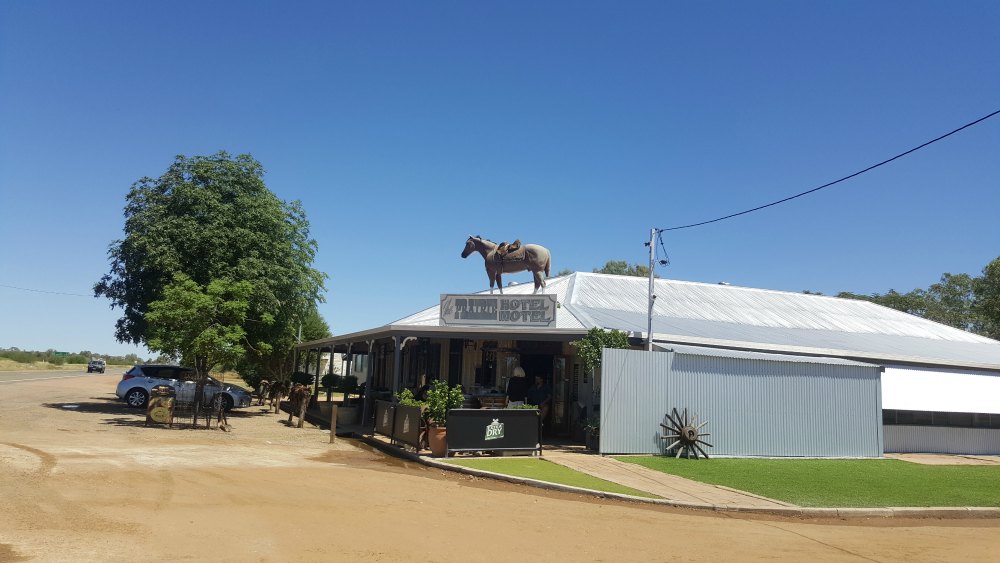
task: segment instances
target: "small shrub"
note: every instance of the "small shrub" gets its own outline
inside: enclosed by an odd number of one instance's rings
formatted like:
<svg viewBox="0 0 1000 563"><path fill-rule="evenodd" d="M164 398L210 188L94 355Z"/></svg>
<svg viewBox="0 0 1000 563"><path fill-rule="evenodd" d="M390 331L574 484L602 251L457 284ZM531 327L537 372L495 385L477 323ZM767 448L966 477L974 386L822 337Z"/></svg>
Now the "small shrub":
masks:
<svg viewBox="0 0 1000 563"><path fill-rule="evenodd" d="M329 390L337 389L341 386L342 382L342 376L338 375L339 374L328 373L321 378L321 387L325 389L331 389Z"/></svg>
<svg viewBox="0 0 1000 563"><path fill-rule="evenodd" d="M314 376L305 372L298 371L292 374L291 381L294 385L296 383L304 385L309 385L314 381Z"/></svg>

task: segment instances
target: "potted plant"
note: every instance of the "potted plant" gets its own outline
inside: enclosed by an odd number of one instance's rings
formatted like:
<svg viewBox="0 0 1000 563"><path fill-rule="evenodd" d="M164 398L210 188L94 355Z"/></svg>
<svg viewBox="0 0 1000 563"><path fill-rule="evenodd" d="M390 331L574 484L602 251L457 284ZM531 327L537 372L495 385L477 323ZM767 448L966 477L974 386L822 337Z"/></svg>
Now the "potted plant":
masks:
<svg viewBox="0 0 1000 563"><path fill-rule="evenodd" d="M439 457L444 455L447 449L446 432L448 413L451 409L461 407L464 399L460 384L451 388L446 381L436 379L427 393L427 414L429 426L428 439L432 455Z"/></svg>

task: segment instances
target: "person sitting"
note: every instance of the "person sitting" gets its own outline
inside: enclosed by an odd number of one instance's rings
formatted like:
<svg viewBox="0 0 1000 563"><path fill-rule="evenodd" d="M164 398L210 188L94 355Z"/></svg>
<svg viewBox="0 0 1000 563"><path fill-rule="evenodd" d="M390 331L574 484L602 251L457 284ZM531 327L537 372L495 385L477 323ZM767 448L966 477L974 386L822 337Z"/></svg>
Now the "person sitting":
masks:
<svg viewBox="0 0 1000 563"><path fill-rule="evenodd" d="M549 411L551 400L551 392L542 376L534 376L535 384L526 391L526 400L527 404L534 405L538 407L541 420L544 422Z"/></svg>

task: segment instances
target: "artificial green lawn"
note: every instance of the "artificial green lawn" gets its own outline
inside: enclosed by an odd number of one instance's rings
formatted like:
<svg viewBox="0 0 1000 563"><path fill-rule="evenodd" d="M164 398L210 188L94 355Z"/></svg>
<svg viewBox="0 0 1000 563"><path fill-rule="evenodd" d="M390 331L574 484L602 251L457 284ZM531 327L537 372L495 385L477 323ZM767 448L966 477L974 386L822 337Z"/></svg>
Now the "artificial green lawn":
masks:
<svg viewBox="0 0 1000 563"><path fill-rule="evenodd" d="M675 459L671 457L645 457L630 456L617 459L690 479L737 489L804 506L846 507L963 506L1000 507L1000 466L945 466L923 465L896 460L709 459Z"/></svg>
<svg viewBox="0 0 1000 563"><path fill-rule="evenodd" d="M507 475L607 492L617 493L649 498L660 498L654 495L597 478L542 459L534 458L506 458L500 459L478 458L479 459L447 460L451 464Z"/></svg>

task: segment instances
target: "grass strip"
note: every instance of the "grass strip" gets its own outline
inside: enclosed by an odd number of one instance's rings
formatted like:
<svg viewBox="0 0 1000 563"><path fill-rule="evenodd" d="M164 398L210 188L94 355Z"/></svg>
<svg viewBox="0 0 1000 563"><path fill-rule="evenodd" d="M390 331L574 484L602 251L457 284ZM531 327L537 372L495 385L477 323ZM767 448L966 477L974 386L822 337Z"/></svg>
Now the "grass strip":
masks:
<svg viewBox="0 0 1000 563"><path fill-rule="evenodd" d="M472 459L446 460L450 464L507 475L595 490L630 495L647 498L661 498L656 495L600 479L543 459L533 458L502 458L498 459L484 458Z"/></svg>
<svg viewBox="0 0 1000 563"><path fill-rule="evenodd" d="M655 456L623 456L616 459L697 481L725 486L808 507L930 507L963 506L1000 507L1000 466L944 465L924 465L895 460L743 459L724 459L694 460Z"/></svg>

